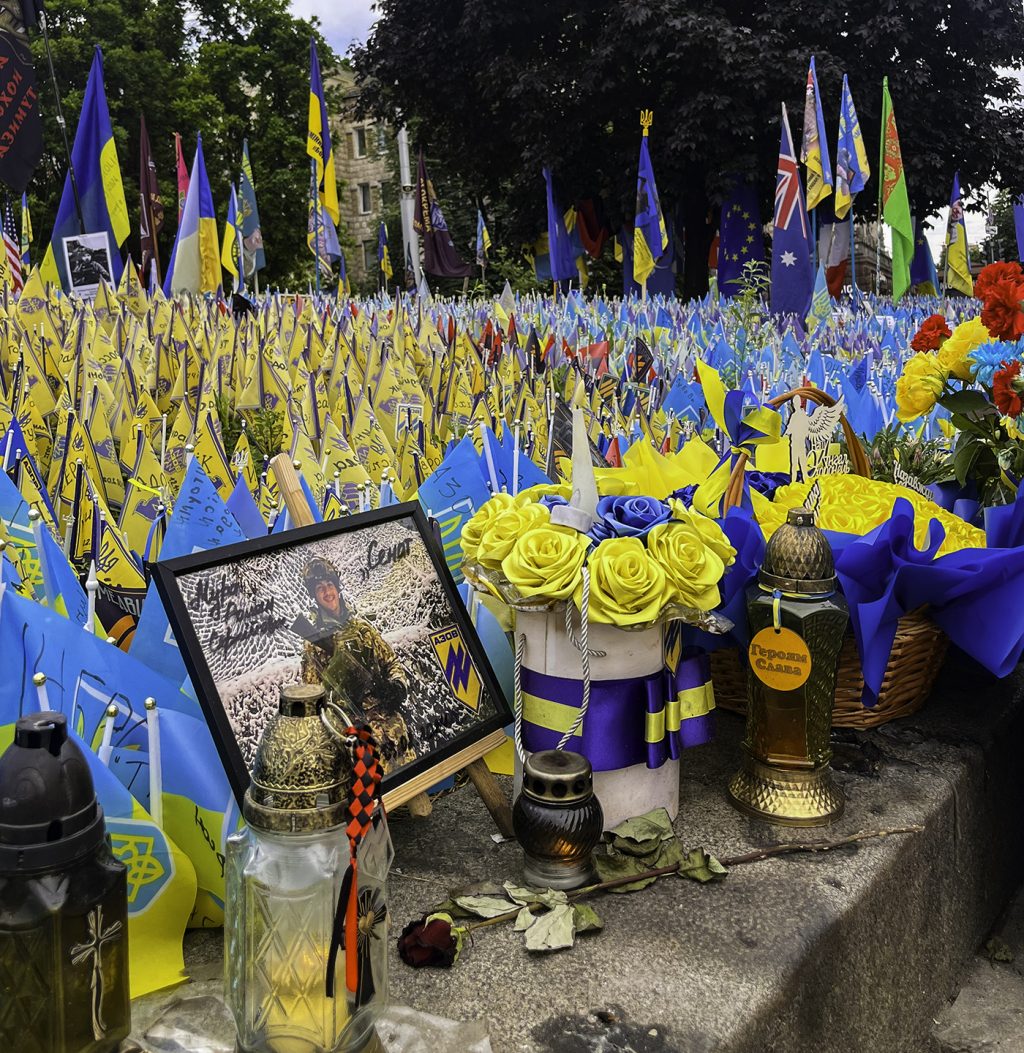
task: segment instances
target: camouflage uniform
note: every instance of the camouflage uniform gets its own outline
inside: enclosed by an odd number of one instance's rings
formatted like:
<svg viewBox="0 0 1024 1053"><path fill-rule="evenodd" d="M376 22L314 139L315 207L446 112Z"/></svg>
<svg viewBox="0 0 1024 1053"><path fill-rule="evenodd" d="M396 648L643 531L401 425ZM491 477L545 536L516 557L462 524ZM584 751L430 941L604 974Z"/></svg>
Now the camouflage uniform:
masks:
<svg viewBox="0 0 1024 1053"><path fill-rule="evenodd" d="M300 675L305 682L322 683L354 721L361 715L370 726L379 746L380 757L385 771L391 771L416 759L410 744L408 728L400 710L408 691L407 675L392 648L369 622L351 613L341 621L319 607L311 616L316 639L305 642Z"/></svg>

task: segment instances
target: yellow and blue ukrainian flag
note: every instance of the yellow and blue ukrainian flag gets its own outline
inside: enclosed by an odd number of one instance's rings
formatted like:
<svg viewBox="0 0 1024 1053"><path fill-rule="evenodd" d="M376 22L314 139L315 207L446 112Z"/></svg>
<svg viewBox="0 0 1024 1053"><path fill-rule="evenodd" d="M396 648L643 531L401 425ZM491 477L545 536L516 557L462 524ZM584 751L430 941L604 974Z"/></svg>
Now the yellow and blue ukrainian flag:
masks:
<svg viewBox="0 0 1024 1053"><path fill-rule="evenodd" d="M337 192L337 181L325 98L315 40L310 40L310 91L306 153L314 160L318 192L320 201L336 226L340 220Z"/></svg>
<svg viewBox="0 0 1024 1053"><path fill-rule="evenodd" d="M946 257L944 284L947 294L951 289L967 297L974 296L974 285L970 267L966 225L959 179L959 170L954 175L945 245Z"/></svg>
<svg viewBox="0 0 1024 1053"><path fill-rule="evenodd" d="M844 219L852 206L854 196L862 190L870 176L870 166L857 115L849 88L848 77L844 74L842 91L838 141L836 155L834 212L837 218Z"/></svg>
<svg viewBox="0 0 1024 1053"><path fill-rule="evenodd" d="M64 257L63 239L85 233L106 233L109 241L113 284L119 282L123 267L119 249L128 237L130 224L104 88L102 52L96 46L72 152L72 159L85 231L81 225L69 174L66 178L50 242L41 265L41 277L49 284L61 283L66 291L71 287Z"/></svg>
<svg viewBox="0 0 1024 1053"><path fill-rule="evenodd" d="M30 210L26 193L22 193L22 200L20 243L20 250L23 270L26 274L31 265L31 243L33 239L33 235Z"/></svg>
<svg viewBox="0 0 1024 1053"><path fill-rule="evenodd" d="M206 171L200 134L198 141L187 194L163 288L164 295L169 296L184 292L195 293L215 292L221 283L221 267L217 227L212 195Z"/></svg>
<svg viewBox="0 0 1024 1053"><path fill-rule="evenodd" d="M819 89L816 76L815 59L811 56L806 85L803 136L800 158L805 165L807 176L806 208L809 212L832 193L833 179L827 143Z"/></svg>
<svg viewBox="0 0 1024 1053"><path fill-rule="evenodd" d="M641 124L643 131L639 156L634 234L633 279L637 284L643 286L655 268L656 263L668 246L668 234L656 187L653 169L648 147L648 135L651 122L651 111L642 111Z"/></svg>
<svg viewBox="0 0 1024 1053"><path fill-rule="evenodd" d="M241 266L240 253L240 233L242 218L235 186L232 182L226 216L224 234L221 251L221 262L224 268L232 275L236 289L240 283Z"/></svg>
<svg viewBox="0 0 1024 1053"><path fill-rule="evenodd" d="M390 281L393 276L393 269L390 260L388 244L388 237L385 224L382 220L380 224L378 242L378 257L380 269L383 275L386 284Z"/></svg>

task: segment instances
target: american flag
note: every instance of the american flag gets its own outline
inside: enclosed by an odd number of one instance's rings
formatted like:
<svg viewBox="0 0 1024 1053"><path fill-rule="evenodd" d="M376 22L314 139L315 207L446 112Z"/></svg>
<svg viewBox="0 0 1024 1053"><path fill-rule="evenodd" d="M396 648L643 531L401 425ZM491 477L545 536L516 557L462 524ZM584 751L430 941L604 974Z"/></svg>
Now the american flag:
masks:
<svg viewBox="0 0 1024 1053"><path fill-rule="evenodd" d="M2 226L3 232L4 251L6 256L6 266L13 294L19 294L23 287L22 265L19 236L10 199L6 198L4 205Z"/></svg>
<svg viewBox="0 0 1024 1053"><path fill-rule="evenodd" d="M795 211L799 216L804 237L807 233L807 217L803 207L799 170L787 122L785 122L778 164L777 184L775 195L775 209L774 224L777 229L788 230Z"/></svg>

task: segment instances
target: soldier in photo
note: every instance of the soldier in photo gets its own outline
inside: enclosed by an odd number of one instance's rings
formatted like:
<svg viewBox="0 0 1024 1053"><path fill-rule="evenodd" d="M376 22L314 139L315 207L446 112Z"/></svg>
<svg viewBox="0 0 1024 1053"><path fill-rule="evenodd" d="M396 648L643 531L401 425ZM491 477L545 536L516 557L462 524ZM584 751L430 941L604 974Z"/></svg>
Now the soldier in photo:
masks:
<svg viewBox="0 0 1024 1053"><path fill-rule="evenodd" d="M305 586L315 605L308 618L299 620L294 627L305 639L301 668L302 680L311 683L322 683L351 720L363 719L372 729L385 770L391 771L416 759L410 744L408 727L401 711L408 693L408 677L394 651L373 625L350 610L343 595L337 569L328 559L318 556L308 560L303 575Z"/></svg>

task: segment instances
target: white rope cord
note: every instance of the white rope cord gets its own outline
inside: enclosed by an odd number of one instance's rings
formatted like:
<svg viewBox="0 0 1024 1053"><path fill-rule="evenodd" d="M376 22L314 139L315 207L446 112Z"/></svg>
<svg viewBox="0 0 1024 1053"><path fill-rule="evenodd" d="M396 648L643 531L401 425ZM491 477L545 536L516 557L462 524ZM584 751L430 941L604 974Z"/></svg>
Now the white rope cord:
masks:
<svg viewBox="0 0 1024 1053"><path fill-rule="evenodd" d="M522 727L523 711L521 681L521 671L526 642L526 634L520 633L517 637L514 660L514 742L517 755L521 763L525 763L526 754L522 742Z"/></svg>
<svg viewBox="0 0 1024 1053"><path fill-rule="evenodd" d="M589 621L589 599L590 577L588 568L584 565L582 569L583 580L581 602L580 637L578 643L572 631L571 622L571 603L566 603L566 634L581 654L582 677L582 699L579 714L571 726L563 735L556 748L562 751L581 726L589 708L591 688L590 665L589 661L591 654L604 655L605 652L590 652L588 641Z"/></svg>

